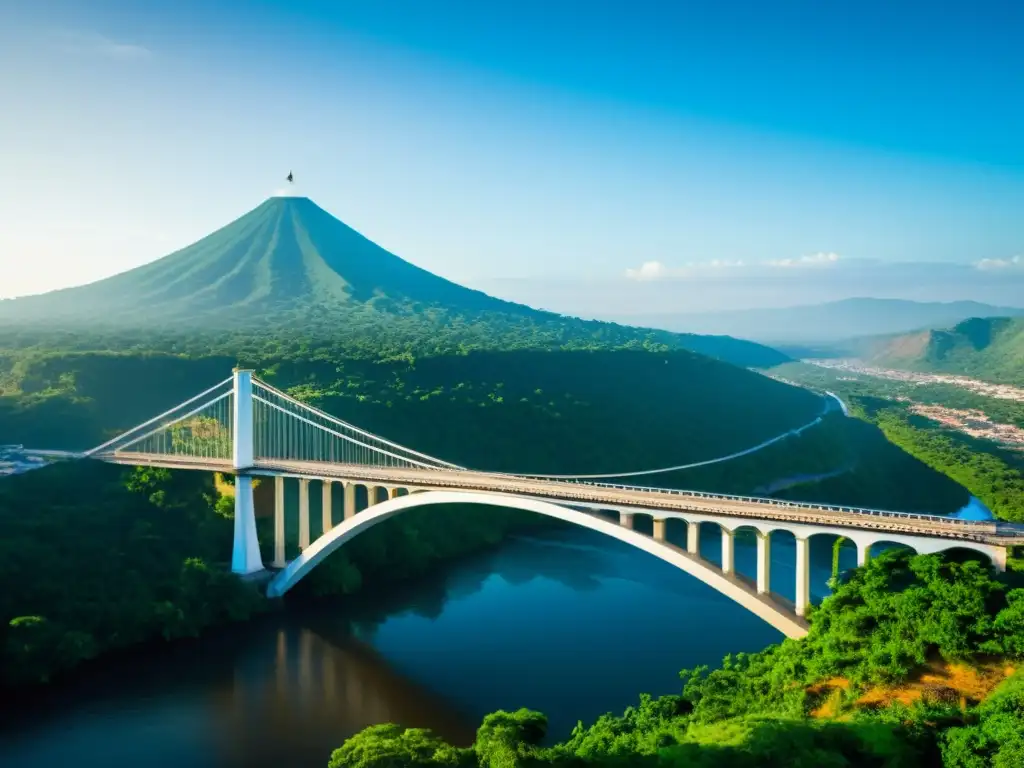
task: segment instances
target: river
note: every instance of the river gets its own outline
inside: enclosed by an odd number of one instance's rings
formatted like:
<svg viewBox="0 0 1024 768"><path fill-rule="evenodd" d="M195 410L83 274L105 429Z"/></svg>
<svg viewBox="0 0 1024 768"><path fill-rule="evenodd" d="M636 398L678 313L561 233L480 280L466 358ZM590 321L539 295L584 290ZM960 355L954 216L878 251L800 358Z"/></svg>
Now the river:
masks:
<svg viewBox="0 0 1024 768"><path fill-rule="evenodd" d="M6 768L43 768L69 764L89 768L281 768L324 768L334 747L367 725L390 721L433 729L455 743L468 744L484 713L525 706L548 713L551 739L566 737L579 718L588 723L606 711L620 712L642 693L678 693L680 668L719 663L724 653L758 650L782 638L778 632L694 578L649 555L587 530L556 530L541 536L512 538L496 548L449 565L415 583L364 595L356 600L282 612L190 642L153 648L93 665L71 679L16 703L8 701L0 725L0 764ZM793 598L793 540L779 536L773 543L773 589ZM831 542L825 536L812 539L812 594L822 596L831 566ZM744 574L754 573L754 541L739 536L736 548L737 568ZM718 538L705 530L701 550L710 559L717 559ZM854 551L843 549L842 567L854 565Z"/></svg>

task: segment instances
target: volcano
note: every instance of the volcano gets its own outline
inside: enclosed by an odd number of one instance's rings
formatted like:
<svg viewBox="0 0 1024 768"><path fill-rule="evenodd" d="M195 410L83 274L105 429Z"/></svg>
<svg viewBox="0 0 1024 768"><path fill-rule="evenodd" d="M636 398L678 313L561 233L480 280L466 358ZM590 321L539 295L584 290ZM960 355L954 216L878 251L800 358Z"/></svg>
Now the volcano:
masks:
<svg viewBox="0 0 1024 768"><path fill-rule="evenodd" d="M369 343L398 350L411 348L456 351L470 347L525 348L637 347L653 344L692 350L744 366L769 367L789 358L761 345L729 338L674 333L571 318L495 298L441 278L406 261L374 243L305 197L273 197L233 222L197 242L156 261L91 284L0 302L0 330L47 329L171 335L241 331L263 336L284 330L293 336L330 338L364 346Z"/></svg>
<svg viewBox="0 0 1024 768"><path fill-rule="evenodd" d="M94 283L3 303L0 317L23 320L127 321L132 323L173 322L232 325L258 316L269 320L279 314L367 305L384 312L414 312L432 307L473 313L484 310L518 313L531 310L455 284L411 264L369 240L304 197L275 197L198 242L156 261Z"/></svg>

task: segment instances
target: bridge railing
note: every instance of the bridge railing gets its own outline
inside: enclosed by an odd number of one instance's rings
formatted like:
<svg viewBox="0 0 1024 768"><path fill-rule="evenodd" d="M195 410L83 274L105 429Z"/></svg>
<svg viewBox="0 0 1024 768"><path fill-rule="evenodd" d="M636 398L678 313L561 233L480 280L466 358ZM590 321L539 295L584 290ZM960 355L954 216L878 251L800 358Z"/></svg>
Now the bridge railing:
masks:
<svg viewBox="0 0 1024 768"><path fill-rule="evenodd" d="M586 481L569 481L575 484L632 492L658 493L715 500L757 504L779 508L803 509L866 515L877 517L907 519L950 524L993 533L998 529L995 521L983 521L969 520L939 515L823 504L819 504L731 494L723 494L700 491Z"/></svg>

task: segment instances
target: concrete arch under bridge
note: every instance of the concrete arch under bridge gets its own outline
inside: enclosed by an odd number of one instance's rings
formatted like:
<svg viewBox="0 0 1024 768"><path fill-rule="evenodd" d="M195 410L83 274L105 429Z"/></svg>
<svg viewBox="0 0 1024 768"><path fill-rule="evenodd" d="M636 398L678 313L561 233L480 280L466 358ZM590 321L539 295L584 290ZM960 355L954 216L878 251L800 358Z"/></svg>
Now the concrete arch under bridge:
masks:
<svg viewBox="0 0 1024 768"><path fill-rule="evenodd" d="M608 535L666 561L723 594L789 637L803 637L809 628L804 616L811 602L810 579L810 540L817 536L844 537L856 548L858 566L866 563L873 545L896 544L923 555L959 548L984 555L998 571L1005 567L1006 548L970 540L906 535L887 530L865 530L716 515L580 503L569 504L510 493L413 488L340 480L324 480L324 509L329 510L332 485L344 488L344 520L335 527L326 516L318 539L311 541L309 514L309 484L314 478L291 476L299 482L299 555L288 563L284 553L284 476L275 474L275 567L281 569L268 584L268 596L279 597L291 589L328 555L368 529L407 510L443 504L475 504L518 509L548 516ZM793 603L772 592L772 534L790 535L795 543L795 583ZM756 576L752 579L740 575L736 567L735 538L740 531L752 531L756 538ZM720 562L716 565L700 554L700 527L713 525L721 534ZM670 543L665 533L673 520L683 523L687 528L685 548ZM356 488L364 484L368 507L356 513ZM634 530L634 518L652 519L651 535ZM377 501L382 490L385 500Z"/></svg>
<svg viewBox="0 0 1024 768"><path fill-rule="evenodd" d="M768 595L761 594L733 574L727 573L691 553L601 517L544 500L489 492L437 491L416 491L404 496L395 496L350 517L310 544L269 582L267 593L269 597L280 597L290 590L328 556L348 541L375 526L407 510L442 504L474 504L511 508L537 513L599 532L642 550L671 564L696 578L744 607L789 637L801 637L806 634L808 626L804 619Z"/></svg>

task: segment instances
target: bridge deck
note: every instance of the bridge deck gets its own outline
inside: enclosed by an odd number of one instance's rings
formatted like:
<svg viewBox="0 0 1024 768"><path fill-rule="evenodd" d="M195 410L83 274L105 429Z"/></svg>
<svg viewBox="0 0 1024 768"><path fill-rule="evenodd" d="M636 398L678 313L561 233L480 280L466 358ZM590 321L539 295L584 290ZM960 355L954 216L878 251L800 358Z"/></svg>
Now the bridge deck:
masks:
<svg viewBox="0 0 1024 768"><path fill-rule="evenodd" d="M1024 545L1024 526L996 521L971 521L936 516L704 493L550 480L465 470L397 468L269 459L258 459L248 474L340 479L416 488L492 492L519 495L591 506L601 505L640 512L658 510L685 512L823 526L843 527L974 541L1002 546ZM231 462L223 459L200 459L162 455L120 453L94 457L117 463L232 472Z"/></svg>

